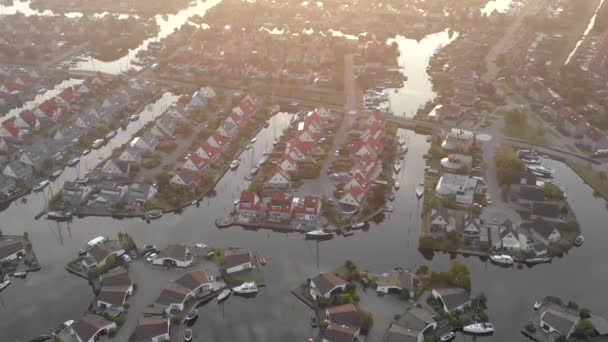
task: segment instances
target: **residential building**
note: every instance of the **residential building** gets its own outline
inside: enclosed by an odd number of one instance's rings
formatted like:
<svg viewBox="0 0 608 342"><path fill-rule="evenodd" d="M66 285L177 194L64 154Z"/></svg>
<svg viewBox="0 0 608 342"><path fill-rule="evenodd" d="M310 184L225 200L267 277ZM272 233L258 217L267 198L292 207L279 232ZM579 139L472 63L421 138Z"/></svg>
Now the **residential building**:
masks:
<svg viewBox="0 0 608 342"><path fill-rule="evenodd" d="M62 201L70 204L73 206L77 206L82 204L86 202L93 190L90 186L80 185L74 182L69 181L65 181L64 186L62 192Z"/></svg>
<svg viewBox="0 0 608 342"><path fill-rule="evenodd" d="M25 249L23 244L21 241L11 240L2 240L0 243L0 263L8 262L19 258L25 256Z"/></svg>
<svg viewBox="0 0 608 342"><path fill-rule="evenodd" d="M217 160L221 155L221 151L219 148L215 147L208 142L205 142L199 147L195 153L197 155L201 158L206 160L213 161Z"/></svg>
<svg viewBox="0 0 608 342"><path fill-rule="evenodd" d="M133 285L117 285L115 286L103 286L97 296L96 301L96 305L98 308L123 307L126 302L128 298L132 294L133 290Z"/></svg>
<svg viewBox="0 0 608 342"><path fill-rule="evenodd" d="M70 328L72 335L76 338L78 342L95 342L102 336L106 335L112 329L117 329L116 323L107 320L101 316L90 314L85 314Z"/></svg>
<svg viewBox="0 0 608 342"><path fill-rule="evenodd" d="M14 118L3 121L0 128L0 137L7 140L12 141L18 141L22 139L25 133L15 124L16 119Z"/></svg>
<svg viewBox="0 0 608 342"><path fill-rule="evenodd" d="M186 170L193 172L197 172L201 173L202 172L206 169L208 168L210 161L209 159L203 159L199 154L195 153L191 154L189 158L185 161L182 167L185 171Z"/></svg>
<svg viewBox="0 0 608 342"><path fill-rule="evenodd" d="M299 220L304 221L316 221L320 214L322 205L320 197L316 196L306 196L302 199L294 199L294 213Z"/></svg>
<svg viewBox="0 0 608 342"><path fill-rule="evenodd" d="M158 265L169 265L179 267L187 267L191 265L193 261L193 257L190 253L189 249L184 245L168 245L166 248L159 252L157 257L153 260L153 264Z"/></svg>
<svg viewBox="0 0 608 342"><path fill-rule="evenodd" d="M139 321L135 329L133 336L135 342L161 342L170 340L170 318L152 317L145 317Z"/></svg>
<svg viewBox="0 0 608 342"><path fill-rule="evenodd" d="M338 342L343 341L354 341L359 336L360 330L360 323L358 311L353 304L346 304L328 308L326 310L326 316L329 323L328 330L327 328L324 335L324 341Z"/></svg>
<svg viewBox="0 0 608 342"><path fill-rule="evenodd" d="M546 220L553 221L560 221L561 211L559 205L554 203L546 202L534 202L532 205L532 209L530 218L533 220L537 218L542 218Z"/></svg>
<svg viewBox="0 0 608 342"><path fill-rule="evenodd" d="M234 273L253 268L254 260L253 254L248 250L240 250L236 251L230 250L226 250L224 260L224 264L225 272L228 274Z"/></svg>
<svg viewBox="0 0 608 342"><path fill-rule="evenodd" d="M451 197L453 196L458 203L469 205L473 204L474 194L476 193L478 180L467 176L449 173L445 173L439 180L435 189L437 196L444 198Z"/></svg>
<svg viewBox="0 0 608 342"><path fill-rule="evenodd" d="M171 184L184 186L189 188L198 186L202 180L202 176L200 172L196 172L186 171L180 170L171 178L170 182Z"/></svg>
<svg viewBox="0 0 608 342"><path fill-rule="evenodd" d="M5 166L2 174L7 177L19 180L27 180L31 179L33 175L33 171L34 171L32 167L21 162L17 160L9 161Z"/></svg>
<svg viewBox="0 0 608 342"><path fill-rule="evenodd" d="M499 227L500 245L501 249L507 250L516 251L520 249L520 245L519 234L517 226L513 224L511 220L508 219L501 223Z"/></svg>
<svg viewBox="0 0 608 342"><path fill-rule="evenodd" d="M604 132L595 127L589 127L585 132L583 136L583 144L589 148L593 151L608 149L608 138Z"/></svg>
<svg viewBox="0 0 608 342"><path fill-rule="evenodd" d="M36 131L40 128L40 122L36 116L29 110L25 110L19 114L19 116L15 121L15 125L22 130L26 130L31 132Z"/></svg>
<svg viewBox="0 0 608 342"><path fill-rule="evenodd" d="M425 333L429 332L437 328L437 323L434 319L434 314L428 310L424 308L413 307L400 316L396 321L392 323L386 335L385 342L423 342L425 337Z"/></svg>
<svg viewBox="0 0 608 342"><path fill-rule="evenodd" d="M432 292L433 297L438 300L441 304L444 312L463 311L465 308L470 306L471 302L470 296L466 290L459 288L443 288L439 289L433 289Z"/></svg>
<svg viewBox="0 0 608 342"><path fill-rule="evenodd" d="M324 332L322 342L357 342L359 335L359 329L351 327L335 324L330 323L327 328Z"/></svg>
<svg viewBox="0 0 608 342"><path fill-rule="evenodd" d="M36 170L40 170L43 168L43 164L45 159L45 155L43 155L43 153L35 151L29 150L25 150L21 155L19 159L19 161L34 168ZM50 156L46 155L46 159L50 159Z"/></svg>
<svg viewBox="0 0 608 342"><path fill-rule="evenodd" d="M109 182L104 182L101 186L99 192L95 198L94 205L109 208L114 206L120 202L122 202L127 194L128 188L127 186L122 186Z"/></svg>
<svg viewBox="0 0 608 342"><path fill-rule="evenodd" d="M299 166L298 162L288 154L285 154L281 160L277 163L278 167L287 172L295 172L298 170L298 166Z"/></svg>
<svg viewBox="0 0 608 342"><path fill-rule="evenodd" d="M265 208L264 205L256 193L248 191L242 191L238 206L238 212L241 217L256 217L263 216L265 212Z"/></svg>
<svg viewBox="0 0 608 342"><path fill-rule="evenodd" d="M479 217L472 215L467 215L464 219L463 231L463 235L466 236L476 239L480 238L482 228L481 225Z"/></svg>
<svg viewBox="0 0 608 342"><path fill-rule="evenodd" d="M455 128L452 128L446 135L445 139L441 145L443 149L450 152L454 152L469 153L474 145L475 140L475 136L473 132Z"/></svg>
<svg viewBox="0 0 608 342"><path fill-rule="evenodd" d="M156 149L159 143L159 138L154 135L146 131L141 137L136 137L130 142L130 146L140 150L145 154L148 153L153 153Z"/></svg>
<svg viewBox="0 0 608 342"><path fill-rule="evenodd" d="M281 168L282 167L277 166L266 182L267 187L280 188L288 188L291 183L291 175Z"/></svg>
<svg viewBox="0 0 608 342"><path fill-rule="evenodd" d="M136 206L143 207L145 203L153 199L157 192L156 187L142 183L132 183L128 185L126 197L126 201L128 205L132 206Z"/></svg>
<svg viewBox="0 0 608 342"><path fill-rule="evenodd" d="M546 333L555 333L556 337L561 336L568 338L574 330L575 327L581 318L563 310L549 308L541 313L540 320L540 329Z"/></svg>
<svg viewBox="0 0 608 342"><path fill-rule="evenodd" d="M293 212L292 203L292 199L283 192L273 192L269 202L266 206L268 211L268 219L272 221L281 221L290 220Z"/></svg>
<svg viewBox="0 0 608 342"><path fill-rule="evenodd" d="M545 220L541 218L536 218L532 223L531 233L536 240L544 244L545 246L551 243L557 243L561 238L561 234L556 227L554 223Z"/></svg>
<svg viewBox="0 0 608 342"><path fill-rule="evenodd" d="M190 291L190 296L197 296L208 291L212 289L212 284L207 274L202 269L198 269L186 273L177 279L175 283Z"/></svg>
<svg viewBox="0 0 608 342"><path fill-rule="evenodd" d="M452 231L456 229L456 221L454 217L448 213L448 211L444 209L436 210L438 209L431 209L430 224L431 222L431 232L448 232Z"/></svg>
<svg viewBox="0 0 608 342"><path fill-rule="evenodd" d="M400 271L395 270L390 272L384 273L377 279L377 286L376 291L386 293L394 293L401 294L404 289L410 291L410 292L414 290L414 279L412 273L408 272Z"/></svg>
<svg viewBox="0 0 608 342"><path fill-rule="evenodd" d="M104 165L101 170L103 175L111 179L116 178L120 179L124 179L129 178L130 167L130 163L121 160L109 159Z"/></svg>
<svg viewBox="0 0 608 342"><path fill-rule="evenodd" d="M346 281L332 273L321 273L310 280L310 294L316 301L319 297L328 298L333 295L345 290L347 283Z"/></svg>
<svg viewBox="0 0 608 342"><path fill-rule="evenodd" d="M13 192L16 187L16 183L15 179L11 178L5 176L0 174L0 195L7 196L7 197L13 194Z"/></svg>
<svg viewBox="0 0 608 342"><path fill-rule="evenodd" d="M122 247L119 242L110 240L109 240L94 246L88 251L85 258L83 259L81 263L84 268L88 270L97 267L101 267L106 265L107 261L110 256L119 257L126 252Z"/></svg>
<svg viewBox="0 0 608 342"><path fill-rule="evenodd" d="M191 295L190 290L178 284L174 283L170 283L160 294L155 303L155 305L159 306L163 308L166 314L173 312L180 312L184 310L185 303L192 298Z"/></svg>
<svg viewBox="0 0 608 342"><path fill-rule="evenodd" d="M578 137L582 136L587 129L589 128L589 124L585 121L584 117L570 110L565 117L563 128L564 131L571 136Z"/></svg>
<svg viewBox="0 0 608 342"><path fill-rule="evenodd" d="M138 149L130 146L128 146L120 155L118 159L119 161L123 161L129 163L133 165L137 165L141 164L142 160L142 154L141 150Z"/></svg>

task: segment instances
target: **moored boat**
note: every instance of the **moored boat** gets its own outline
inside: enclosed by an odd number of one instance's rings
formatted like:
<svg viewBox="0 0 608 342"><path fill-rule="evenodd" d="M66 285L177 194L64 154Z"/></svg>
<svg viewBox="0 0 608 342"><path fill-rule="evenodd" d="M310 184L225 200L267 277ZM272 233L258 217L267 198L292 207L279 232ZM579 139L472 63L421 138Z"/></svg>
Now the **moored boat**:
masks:
<svg viewBox="0 0 608 342"><path fill-rule="evenodd" d="M21 272L16 272L12 274L14 276L12 277L25 278L27 276L28 272L24 271L19 271Z"/></svg>
<svg viewBox="0 0 608 342"><path fill-rule="evenodd" d="M358 222L352 225L350 226L354 229L362 228L366 223L367 222Z"/></svg>
<svg viewBox="0 0 608 342"><path fill-rule="evenodd" d="M54 178L58 177L63 173L63 169L59 169L57 170L56 170L50 175Z"/></svg>
<svg viewBox="0 0 608 342"><path fill-rule="evenodd" d="M255 137L251 139L250 142L252 144L256 142L257 141L257 137Z"/></svg>
<svg viewBox="0 0 608 342"><path fill-rule="evenodd" d="M276 137L273 142L273 145L277 145L279 141L278 137L277 139Z"/></svg>
<svg viewBox="0 0 608 342"><path fill-rule="evenodd" d="M535 309L533 310L537 310L542 306L542 302L540 301L536 301L534 304L533 308Z"/></svg>
<svg viewBox="0 0 608 342"><path fill-rule="evenodd" d="M4 289L10 285L11 281L10 280L6 280L0 283L0 291L4 290Z"/></svg>
<svg viewBox="0 0 608 342"><path fill-rule="evenodd" d="M268 128L270 125L269 121L265 121L263 125L264 128Z"/></svg>
<svg viewBox="0 0 608 342"><path fill-rule="evenodd" d="M231 290L229 289L223 289L225 290L221 291L217 298L217 301L220 302L226 299L230 296L231 292Z"/></svg>
<svg viewBox="0 0 608 342"><path fill-rule="evenodd" d="M584 237L581 235L576 238L574 242L575 246L579 247L580 246L582 245L584 241Z"/></svg>
<svg viewBox="0 0 608 342"><path fill-rule="evenodd" d="M235 160L232 161L230 165L231 170L232 169L234 169L238 168L239 164L239 161L235 159Z"/></svg>
<svg viewBox="0 0 608 342"><path fill-rule="evenodd" d="M400 136L398 139L398 144L401 146L403 146L406 142L404 138Z"/></svg>
<svg viewBox="0 0 608 342"><path fill-rule="evenodd" d="M162 217L162 211L158 210L151 210L146 213L146 217L149 219L157 219L161 217Z"/></svg>
<svg viewBox="0 0 608 342"><path fill-rule="evenodd" d="M186 329L184 335L184 340L188 342L191 341L192 341L192 335L193 337L192 330L190 329Z"/></svg>
<svg viewBox="0 0 608 342"><path fill-rule="evenodd" d="M450 332L441 336L439 340L441 342L446 342L454 340L456 338L456 334L452 331L450 331Z"/></svg>
<svg viewBox="0 0 608 342"><path fill-rule="evenodd" d="M83 151L81 155L84 156L90 153L91 151L90 149L87 149L83 150Z"/></svg>
<svg viewBox="0 0 608 342"><path fill-rule="evenodd" d="M415 190L416 196L419 199L423 197L424 193L424 183L423 185L422 183L417 185Z"/></svg>
<svg viewBox="0 0 608 342"><path fill-rule="evenodd" d="M117 135L117 132L113 130L109 132L108 132L105 137L106 140L108 140L112 138Z"/></svg>
<svg viewBox="0 0 608 342"><path fill-rule="evenodd" d="M244 294L255 293L259 290L255 282L246 282L238 286L233 288L232 291L238 294Z"/></svg>
<svg viewBox="0 0 608 342"><path fill-rule="evenodd" d="M53 220L62 221L66 221L71 219L73 215L72 212L68 211L52 211L47 213L46 218L46 219Z"/></svg>
<svg viewBox="0 0 608 342"><path fill-rule="evenodd" d="M494 329L491 323L476 323L474 324L468 325L463 327L463 331L466 333L473 334L480 334L478 335L486 334L490 334L494 332Z"/></svg>
<svg viewBox="0 0 608 342"><path fill-rule="evenodd" d="M137 121L139 119L139 115L135 114L133 114L129 116L129 120L132 121Z"/></svg>
<svg viewBox="0 0 608 342"><path fill-rule="evenodd" d="M401 169L401 165L400 161L395 161L394 164L394 171L397 173L399 173Z"/></svg>
<svg viewBox="0 0 608 342"><path fill-rule="evenodd" d="M325 237L332 236L333 234L330 230L326 229L316 229L314 230L313 230L306 232L306 236L314 238L315 237Z"/></svg>
<svg viewBox="0 0 608 342"><path fill-rule="evenodd" d="M279 112L280 108L281 107L277 104L276 104L272 107L271 112L273 114L275 114Z"/></svg>
<svg viewBox="0 0 608 342"><path fill-rule="evenodd" d="M513 265L514 261L512 257L508 255L491 255L490 258L494 263L507 266Z"/></svg>
<svg viewBox="0 0 608 342"><path fill-rule="evenodd" d="M199 313L197 309L194 309L188 313L185 318L186 322L188 322L194 319L198 316L198 312Z"/></svg>
<svg viewBox="0 0 608 342"><path fill-rule="evenodd" d="M525 260L525 263L529 265L539 264L544 263L549 263L552 261L551 257L539 257L535 258L530 258Z"/></svg>
<svg viewBox="0 0 608 342"><path fill-rule="evenodd" d="M252 144L250 143L251 144L247 144L245 148L247 149L245 150L248 150L252 148Z"/></svg>
<svg viewBox="0 0 608 342"><path fill-rule="evenodd" d="M34 191L40 191L50 184L50 182L48 180L44 180L34 186L32 189Z"/></svg>
<svg viewBox="0 0 608 342"><path fill-rule="evenodd" d="M79 163L80 159L77 155L76 157L75 157L71 159L67 162L67 165L72 166L74 166Z"/></svg>
<svg viewBox="0 0 608 342"><path fill-rule="evenodd" d="M394 185L394 187L397 191L400 187L400 183L399 182L395 182Z"/></svg>

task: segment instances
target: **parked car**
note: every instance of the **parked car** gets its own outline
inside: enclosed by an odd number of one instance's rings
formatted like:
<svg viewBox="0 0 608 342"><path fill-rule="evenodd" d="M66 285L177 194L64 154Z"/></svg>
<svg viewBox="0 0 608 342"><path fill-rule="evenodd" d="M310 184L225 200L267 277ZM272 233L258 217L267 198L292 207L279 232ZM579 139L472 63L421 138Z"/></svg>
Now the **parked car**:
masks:
<svg viewBox="0 0 608 342"><path fill-rule="evenodd" d="M146 260L149 262L152 262L158 255L156 253L152 253L150 254L149 254Z"/></svg>
<svg viewBox="0 0 608 342"><path fill-rule="evenodd" d="M122 259L125 263L129 263L131 261L131 257L127 254L123 254L121 257Z"/></svg>

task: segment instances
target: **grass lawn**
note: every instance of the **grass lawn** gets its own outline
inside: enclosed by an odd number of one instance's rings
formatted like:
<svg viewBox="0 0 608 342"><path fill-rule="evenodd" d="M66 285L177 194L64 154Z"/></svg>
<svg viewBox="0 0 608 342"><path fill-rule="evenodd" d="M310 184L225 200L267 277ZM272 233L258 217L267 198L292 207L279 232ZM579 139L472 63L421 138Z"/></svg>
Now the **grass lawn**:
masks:
<svg viewBox="0 0 608 342"><path fill-rule="evenodd" d="M520 127L505 125L503 132L506 136L517 139L529 142L533 144L538 145L544 146L548 145L547 140L544 134L539 134L538 128L533 126L527 123L524 127Z"/></svg>
<svg viewBox="0 0 608 342"><path fill-rule="evenodd" d="M597 172L589 169L585 166L568 161L567 164L583 179L605 199L608 200L608 180L601 179Z"/></svg>
<svg viewBox="0 0 608 342"><path fill-rule="evenodd" d="M570 152L577 153L578 151L576 147L570 144L566 144L565 146Z"/></svg>

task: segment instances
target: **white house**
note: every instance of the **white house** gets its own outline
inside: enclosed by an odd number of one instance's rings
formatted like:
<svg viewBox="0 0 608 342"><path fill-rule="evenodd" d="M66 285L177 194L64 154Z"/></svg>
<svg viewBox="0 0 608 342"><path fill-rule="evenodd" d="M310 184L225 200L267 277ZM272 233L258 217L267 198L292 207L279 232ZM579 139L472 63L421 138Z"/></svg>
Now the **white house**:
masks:
<svg viewBox="0 0 608 342"><path fill-rule="evenodd" d="M91 314L85 314L70 328L72 335L76 338L78 342L95 342L102 336L107 334L112 329L117 329L116 323L107 320L100 316Z"/></svg>
<svg viewBox="0 0 608 342"><path fill-rule="evenodd" d="M251 251L246 250L236 251L236 252L228 250L226 253L224 261L224 267L227 274L229 274L253 268L253 256Z"/></svg>
<svg viewBox="0 0 608 342"><path fill-rule="evenodd" d="M345 290L347 283L345 280L337 276L332 273L321 273L310 280L310 294L315 300L320 297L327 298L334 294L338 293Z"/></svg>
<svg viewBox="0 0 608 342"><path fill-rule="evenodd" d="M96 299L96 305L98 308L123 307L126 302L128 297L132 295L133 289L132 283L128 285L103 286L100 291Z"/></svg>
<svg viewBox="0 0 608 342"><path fill-rule="evenodd" d="M507 219L499 227L499 234L501 242L501 248L507 250L520 250L521 246L519 239L519 233L517 227L511 221Z"/></svg>
<svg viewBox="0 0 608 342"><path fill-rule="evenodd" d="M289 172L296 172L298 169L298 162L294 159L288 154L285 154L281 160L279 161L277 165L283 170Z"/></svg>
<svg viewBox="0 0 608 342"><path fill-rule="evenodd" d="M404 289L406 289L413 293L414 287L413 276L410 272L396 271L392 271L390 272L384 273L378 278L376 291L386 293L394 293L401 294Z"/></svg>
<svg viewBox="0 0 608 342"><path fill-rule="evenodd" d="M359 208L363 206L367 196L365 191L359 187L352 187L341 199L340 197L339 203L344 205L353 206Z"/></svg>
<svg viewBox="0 0 608 342"><path fill-rule="evenodd" d="M435 299L439 300L443 308L444 312L462 311L471 304L471 300L469 295L467 291L461 288L442 288L440 289L433 289L432 294Z"/></svg>
<svg viewBox="0 0 608 342"><path fill-rule="evenodd" d="M581 318L563 310L559 310L551 308L549 308L542 313L540 317L540 329L547 333L556 333L557 336L561 335L568 338L573 331L575 327L578 323Z"/></svg>
<svg viewBox="0 0 608 342"><path fill-rule="evenodd" d="M281 168L280 167L276 167L274 171L271 175L266 184L270 187L280 188L289 187L291 180L291 176L285 171Z"/></svg>
<svg viewBox="0 0 608 342"><path fill-rule="evenodd" d="M541 218L537 218L532 222L532 226L531 230L533 237L537 240L541 242L545 245L549 245L551 243L557 243L561 238L561 234L556 228L554 224Z"/></svg>
<svg viewBox="0 0 608 342"><path fill-rule="evenodd" d="M440 210L432 209L430 218L431 226L431 230L437 232L443 231L444 232L448 232L452 231L456 229L456 223L454 217L450 216L445 210Z"/></svg>
<svg viewBox="0 0 608 342"><path fill-rule="evenodd" d="M193 261L193 257L190 253L188 248L184 245L168 245L165 249L159 252L157 257L153 260L153 264L158 265L171 265L179 267L187 267L191 265Z"/></svg>
<svg viewBox="0 0 608 342"><path fill-rule="evenodd" d="M182 311L187 301L195 297L200 294L212 289L212 285L209 278L203 270L196 270L187 273L178 278L175 282L170 283L161 293L156 301L156 305L163 307L167 314L173 311Z"/></svg>

